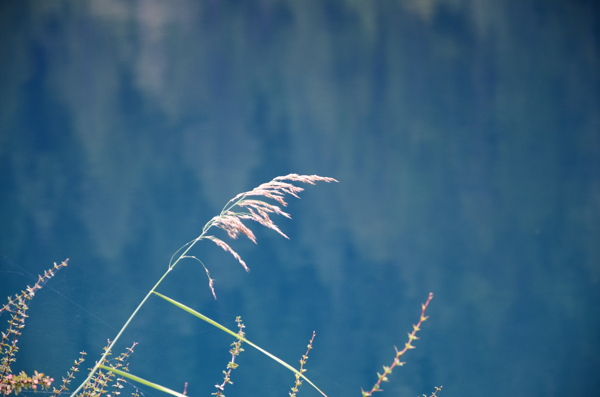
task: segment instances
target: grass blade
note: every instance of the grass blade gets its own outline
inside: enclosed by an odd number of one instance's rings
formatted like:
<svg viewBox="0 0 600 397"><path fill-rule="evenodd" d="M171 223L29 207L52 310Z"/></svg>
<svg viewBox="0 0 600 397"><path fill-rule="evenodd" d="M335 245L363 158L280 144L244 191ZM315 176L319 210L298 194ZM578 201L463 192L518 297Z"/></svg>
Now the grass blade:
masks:
<svg viewBox="0 0 600 397"><path fill-rule="evenodd" d="M190 397L178 392L177 392L165 387L155 383L148 381L144 379L123 371L103 365L101 365L98 367L108 371L114 372L116 374L153 388L158 390L172 395L178 397Z"/></svg>
<svg viewBox="0 0 600 397"><path fill-rule="evenodd" d="M155 291L153 291L154 294L164 299L172 304L197 317L203 320L229 334L239 339L245 343L253 347L288 369L301 377L321 394L326 397L326 394L322 391L311 381L305 376L293 367L287 363L265 350L256 345L245 338L241 337L236 333L222 325L200 313L189 307L170 298Z"/></svg>

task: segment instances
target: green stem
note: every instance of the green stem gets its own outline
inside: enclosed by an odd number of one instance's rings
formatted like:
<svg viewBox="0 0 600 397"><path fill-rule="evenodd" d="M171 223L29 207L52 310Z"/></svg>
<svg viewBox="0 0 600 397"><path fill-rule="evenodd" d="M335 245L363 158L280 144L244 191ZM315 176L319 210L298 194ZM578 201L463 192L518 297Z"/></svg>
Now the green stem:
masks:
<svg viewBox="0 0 600 397"><path fill-rule="evenodd" d="M121 336L141 308L146 302L150 296L154 293L156 289L175 266L183 259L187 257L187 254L195 244L203 238L208 230L214 225L216 216L205 224L199 237L198 237L185 245L175 252L174 256L184 248L187 247L173 263L169 262L168 270L163 275L147 294L130 316L116 336L106 349L100 359L91 370L87 377L69 397L75 397L87 383L91 380L93 376L101 366L103 366L106 359ZM247 196L244 194L238 198L230 200L224 207L220 213L219 217L242 201Z"/></svg>
<svg viewBox="0 0 600 397"><path fill-rule="evenodd" d="M87 377L69 397L75 397L81 390L92 378L96 372L104 363L107 357L121 336L138 312L148 299L155 291L156 289L177 264L181 261L191 249L204 235L207 229L199 236L199 237L192 241L187 248L177 259L177 260L170 265L167 270L147 294L132 313L114 339L106 349L104 353L91 370Z"/></svg>
<svg viewBox="0 0 600 397"><path fill-rule="evenodd" d="M328 396L322 391L300 371L299 371L284 361L265 350L224 326L191 308L183 304L157 292L152 292L156 295L164 299L172 304L197 317L203 320L253 347L288 369L304 379L322 395L326 397Z"/></svg>
<svg viewBox="0 0 600 397"><path fill-rule="evenodd" d="M146 380L137 376L133 375L128 372L125 372L115 368L105 366L104 364L99 367L107 371L110 371L116 374L133 380L153 388L172 395L178 397L189 397L181 393L176 392L170 389L152 382Z"/></svg>

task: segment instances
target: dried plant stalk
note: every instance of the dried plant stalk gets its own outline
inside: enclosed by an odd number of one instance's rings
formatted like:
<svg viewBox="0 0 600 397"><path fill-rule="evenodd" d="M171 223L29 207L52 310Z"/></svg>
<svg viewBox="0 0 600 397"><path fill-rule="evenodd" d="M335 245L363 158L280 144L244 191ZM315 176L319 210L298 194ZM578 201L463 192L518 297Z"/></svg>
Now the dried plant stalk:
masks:
<svg viewBox="0 0 600 397"><path fill-rule="evenodd" d="M421 315L417 324L413 326L413 331L408 334L408 340L402 350L398 350L395 346L396 354L393 363L389 366L383 366L383 374L377 373L378 379L370 391L361 390L362 394L362 397L369 397L378 391L384 391L380 388L382 382L389 382L388 377L396 366L402 366L406 363L400 361L400 359L408 350L416 348L412 343L415 340L419 339L416 335L424 321L428 318L425 314L428 306L433 297L433 293L430 293L426 302L422 306L422 310Z"/></svg>

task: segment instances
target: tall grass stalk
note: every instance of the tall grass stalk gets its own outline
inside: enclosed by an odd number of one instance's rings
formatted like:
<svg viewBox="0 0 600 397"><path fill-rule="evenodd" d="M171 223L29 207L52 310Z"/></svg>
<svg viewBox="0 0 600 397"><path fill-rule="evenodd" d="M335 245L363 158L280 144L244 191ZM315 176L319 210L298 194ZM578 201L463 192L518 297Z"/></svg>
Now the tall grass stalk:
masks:
<svg viewBox="0 0 600 397"><path fill-rule="evenodd" d="M204 239L211 240L220 247L234 256L246 271L250 271L248 267L238 254L224 241L216 237L207 234L211 228L216 227L225 230L230 238L236 239L241 233L256 244L256 238L253 232L241 220L251 220L275 231L284 237L288 238L273 222L270 218L270 214L282 215L291 218L289 214L285 212L277 205L261 200L249 199L249 197L263 197L274 200L280 205L286 207L287 203L284 198L286 194L299 198L298 194L304 189L289 182L299 182L311 184L318 182L337 182L334 178L309 175L288 174L290 175L276 177L272 181L262 184L250 191L241 193L229 200L218 215L214 217L205 224L200 235L193 240L187 243L174 253L165 272L137 306L91 370L86 378L70 396L75 397L93 377L100 367L104 367L107 358L111 353L113 348L132 321L150 297L156 294L156 290L167 276L183 259L192 258L201 263L207 275L209 287L216 300L215 284L206 266L197 258L188 254L197 243ZM299 375L323 394L312 382L292 367L246 340L243 341L258 349Z"/></svg>
<svg viewBox="0 0 600 397"><path fill-rule="evenodd" d="M248 266L242 259L225 241L207 233L214 227L223 229L232 240L243 234L256 244L256 236L242 221L247 220L254 221L288 238L270 219L271 214L291 217L280 208L288 205L285 199L287 194L297 197L303 189L291 183L338 182L332 178L309 175L290 174L278 177L247 192L241 193L228 201L219 214L205 224L199 236L184 245L173 254L164 273L136 307L115 337L104 349L104 353L91 369L85 379L72 393L70 397L100 397L107 393L110 385L115 389L109 396L117 397L126 378L177 397L186 397L187 382L183 394L129 373L127 360L135 344L109 362L108 358L117 342L149 298L154 295L195 316L236 338L230 350L231 356L222 382L216 385L215 397L224 397L223 391L226 385L231 383L232 370L237 368L236 357L243 351L242 342L253 347L295 374L295 383L290 392L290 397L296 397L302 382L306 381L320 393L327 397L318 387L305 376L305 365L315 337L314 333L297 369L247 339L243 331L244 326L239 316L236 320L239 332L233 331L178 301L159 293L157 289L170 272L184 259L194 259L205 269L210 291L216 300L215 284L208 269L200 259L189 253L200 240L210 240L229 253L249 272ZM28 303L39 289L61 268L67 265L66 260L41 275L35 285L8 299L8 303L0 307L0 313L9 312L8 329L0 334L0 395L18 394L23 390L41 388L48 391L54 379L36 371L31 376L25 373L13 374L10 366L16 361L17 343L27 316ZM418 339L417 334L422 324L428 319L425 313L434 295L430 293L428 299L422 305L419 320L413 327L402 350L397 349L391 365L383 367L383 373L377 373L377 380L369 391L361 390L363 397L369 397L381 391L383 382L388 382L394 368L405 364L401 360L407 351L415 348L413 342ZM67 387L74 378L84 360L85 353L81 352L80 358L76 360L59 388L53 388L53 397L57 397L67 391ZM437 397L437 392L441 391L440 385L429 397ZM140 397L137 387L131 397ZM261 197L274 201L277 205L264 201Z"/></svg>

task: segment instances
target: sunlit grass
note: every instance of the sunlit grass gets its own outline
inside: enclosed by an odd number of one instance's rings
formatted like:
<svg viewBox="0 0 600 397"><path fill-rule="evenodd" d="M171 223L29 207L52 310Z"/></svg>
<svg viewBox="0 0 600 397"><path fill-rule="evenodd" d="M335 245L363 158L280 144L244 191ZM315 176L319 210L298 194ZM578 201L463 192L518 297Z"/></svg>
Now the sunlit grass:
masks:
<svg viewBox="0 0 600 397"><path fill-rule="evenodd" d="M232 371L237 368L236 357L244 351L243 344L253 347L295 374L295 382L289 393L291 397L296 397L301 383L305 381L321 394L326 397L325 393L305 375L305 365L315 337L314 332L297 369L261 347L246 339L242 320L237 317L238 332L231 330L190 307L158 292L157 289L172 270L185 259L192 259L203 267L207 276L209 289L216 300L217 296L214 281L207 266L196 256L189 254L193 247L202 240L211 241L233 256L245 270L249 271L248 265L229 244L209 233L212 228L223 229L232 240L244 235L253 242L257 242L255 234L243 221L252 221L272 230L284 237L288 238L272 220L270 215L279 215L290 218L281 208L287 206L286 195L297 197L304 189L295 185L296 182L312 184L319 182L338 182L333 178L314 175L291 174L278 177L251 190L237 195L225 204L220 213L205 224L199 236L185 244L173 254L164 273L137 306L114 338L109 341L102 354L76 389L71 393L71 397L79 396L84 397L114 397L120 394L126 379L178 397L185 397L186 390L181 393L130 373L127 359L133 352L134 344L116 357L111 358L114 346L148 300L154 296L164 299L175 307L210 324L235 338L230 350L231 358L224 372L223 381L215 386L217 390L213 395L223 397L226 385L231 383ZM10 298L0 311L10 313L9 326L6 332L2 332L0 370L0 395L18 394L25 389L49 389L54 379L37 372L30 376L24 373L13 374L10 367L16 360L18 338L24 326L28 302L43 285L61 268L67 265L66 261L45 272L35 285ZM392 365L383 367L383 371L370 391L362 391L362 397L368 397L381 389L382 382L386 382L393 369L404 364L400 360L407 351L414 348L413 342L423 322L427 319L425 312L433 296L431 293L422 307L420 319L408 336L408 341L402 350L397 349ZM80 369L86 355L82 352L58 387L52 389L55 396L66 392ZM436 388L433 397L442 388ZM137 388L133 395L138 396Z"/></svg>

